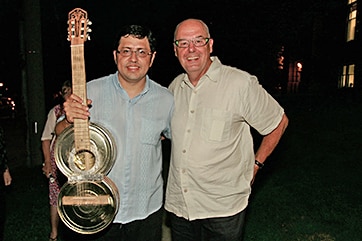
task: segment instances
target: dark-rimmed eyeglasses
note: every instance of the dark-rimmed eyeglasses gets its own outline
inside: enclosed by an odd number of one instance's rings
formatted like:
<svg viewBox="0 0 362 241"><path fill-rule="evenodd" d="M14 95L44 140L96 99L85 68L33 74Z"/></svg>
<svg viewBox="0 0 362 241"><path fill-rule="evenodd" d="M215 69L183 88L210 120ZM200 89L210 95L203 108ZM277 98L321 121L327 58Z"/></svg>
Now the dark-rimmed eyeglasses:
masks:
<svg viewBox="0 0 362 241"><path fill-rule="evenodd" d="M190 45L191 42L195 47L200 47L204 46L209 42L210 38L200 37L196 37L198 38L188 39L183 39L175 40L174 43L177 47L182 48L188 48Z"/></svg>
<svg viewBox="0 0 362 241"><path fill-rule="evenodd" d="M116 54L117 53L124 57L128 57L135 53L137 57L144 58L150 55L152 55L152 52L148 51L149 50L143 49L132 50L129 48L123 48L120 50L116 50Z"/></svg>

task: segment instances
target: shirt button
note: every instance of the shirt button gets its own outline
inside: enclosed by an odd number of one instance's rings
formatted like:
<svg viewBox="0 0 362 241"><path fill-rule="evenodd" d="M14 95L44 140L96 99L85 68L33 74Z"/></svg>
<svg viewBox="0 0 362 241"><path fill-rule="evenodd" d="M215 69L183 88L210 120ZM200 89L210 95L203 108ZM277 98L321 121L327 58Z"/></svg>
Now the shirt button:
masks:
<svg viewBox="0 0 362 241"><path fill-rule="evenodd" d="M188 191L185 187L184 192L185 193L189 192Z"/></svg>
<svg viewBox="0 0 362 241"><path fill-rule="evenodd" d="M182 149L182 153L186 153L186 152L185 148L183 151Z"/></svg>
<svg viewBox="0 0 362 241"><path fill-rule="evenodd" d="M193 114L194 112L194 110L192 110L189 112Z"/></svg>
<svg viewBox="0 0 362 241"><path fill-rule="evenodd" d="M189 133L192 131L189 129L186 131Z"/></svg>
<svg viewBox="0 0 362 241"><path fill-rule="evenodd" d="M185 174L186 172L186 170L184 169L182 169L182 173Z"/></svg>

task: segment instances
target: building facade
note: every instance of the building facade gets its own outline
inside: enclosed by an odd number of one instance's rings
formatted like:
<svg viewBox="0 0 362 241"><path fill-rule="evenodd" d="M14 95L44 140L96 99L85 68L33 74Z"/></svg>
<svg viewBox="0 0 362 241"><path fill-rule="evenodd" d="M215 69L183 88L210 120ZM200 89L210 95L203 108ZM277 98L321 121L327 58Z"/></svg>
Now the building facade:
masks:
<svg viewBox="0 0 362 241"><path fill-rule="evenodd" d="M352 88L362 90L362 50L361 19L361 13L362 9L361 2L358 3L358 0L347 0L345 34L345 43L343 47L343 53L340 70L340 74L338 82L338 88Z"/></svg>

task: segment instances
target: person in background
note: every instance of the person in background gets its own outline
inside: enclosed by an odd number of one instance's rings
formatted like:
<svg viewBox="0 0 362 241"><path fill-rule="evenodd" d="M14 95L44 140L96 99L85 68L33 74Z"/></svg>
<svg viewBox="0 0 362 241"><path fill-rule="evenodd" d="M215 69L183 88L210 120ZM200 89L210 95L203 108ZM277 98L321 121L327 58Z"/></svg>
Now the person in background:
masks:
<svg viewBox="0 0 362 241"><path fill-rule="evenodd" d="M2 127L0 125L0 173L2 173L2 175L0 179L0 241L4 241L4 232L6 217L6 207L5 186L9 186L12 182L12 178L9 170L8 163L7 153L5 143L4 131Z"/></svg>
<svg viewBox="0 0 362 241"><path fill-rule="evenodd" d="M214 41L210 35L208 27L203 21L196 19L187 19L177 25L174 34L174 52L186 73L178 75L169 86L169 90L174 94L175 108L171 124L172 134L172 144L171 159L166 194L165 209L170 212L172 241L209 241L214 240L237 241L242 240L242 232L245 214L252 183L258 170L264 166L264 162L277 145L288 124L288 119L283 109L259 84L256 77L244 71L224 65L220 61L217 57L211 57ZM255 153L252 136L250 131L251 127L255 129L263 136L261 144Z"/></svg>
<svg viewBox="0 0 362 241"><path fill-rule="evenodd" d="M58 170L55 160L54 153L54 146L56 139L55 128L57 121L60 117L64 115L63 103L60 103L52 108L49 112L45 126L42 135L41 139L42 143L42 149L44 160L42 169L43 173L49 180L49 190L50 212L50 220L51 230L49 236L49 241L56 241L58 236L59 216L57 209L57 205L58 197L62 183L61 179L62 175ZM70 95L72 93L71 82L68 80L63 83L61 90L61 95L64 102Z"/></svg>
<svg viewBox="0 0 362 241"><path fill-rule="evenodd" d="M155 44L155 39L152 32L148 28L137 25L130 25L122 28L116 40L113 52L114 61L117 67L117 73L87 82L87 96L89 100L83 100L78 96L72 94L64 104L66 114L65 119L57 124L57 128L68 126L77 118L84 119L90 118L91 122L98 123L109 131L115 140L117 148L117 156L113 167L107 175L116 185L119 190L120 197L120 208L112 224L105 229L101 240L116 241L160 241L162 237L163 201L162 156L161 134L170 139L170 123L173 110L173 96L166 88L150 79L147 73L154 61L156 55ZM91 109L87 106L91 104Z"/></svg>

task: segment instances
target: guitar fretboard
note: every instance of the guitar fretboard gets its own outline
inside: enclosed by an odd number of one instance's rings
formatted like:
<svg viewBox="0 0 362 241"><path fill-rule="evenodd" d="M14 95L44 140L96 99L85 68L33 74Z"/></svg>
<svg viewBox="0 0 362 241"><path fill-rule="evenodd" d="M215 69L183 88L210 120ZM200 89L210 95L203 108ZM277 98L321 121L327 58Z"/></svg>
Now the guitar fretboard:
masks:
<svg viewBox="0 0 362 241"><path fill-rule="evenodd" d="M84 47L83 43L78 45L71 45L71 53L72 75L72 85L73 93L80 97L86 102L87 98L86 91L86 79L84 57ZM90 150L89 120L79 119L74 119L74 134L75 148L77 152L83 150Z"/></svg>

